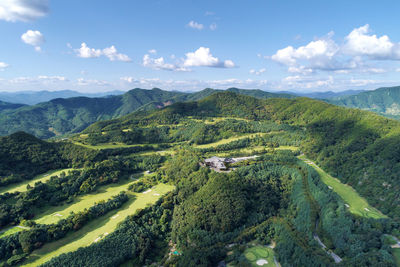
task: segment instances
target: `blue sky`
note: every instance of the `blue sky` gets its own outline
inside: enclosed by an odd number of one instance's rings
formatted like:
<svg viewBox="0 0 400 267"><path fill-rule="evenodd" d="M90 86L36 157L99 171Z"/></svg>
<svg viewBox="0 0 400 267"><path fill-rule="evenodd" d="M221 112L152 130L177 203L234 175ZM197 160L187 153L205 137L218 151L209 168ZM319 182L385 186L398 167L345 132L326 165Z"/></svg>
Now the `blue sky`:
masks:
<svg viewBox="0 0 400 267"><path fill-rule="evenodd" d="M0 91L37 90L57 90L68 89L90 92L158 87L169 90L194 91L208 87L225 89L229 87L256 88L271 91L289 90L294 91L339 91L351 89L372 89L382 86L399 85L400 61L399 1L235 1L184 1L162 0L157 1L107 0L63 1L47 0L0 0Z"/></svg>

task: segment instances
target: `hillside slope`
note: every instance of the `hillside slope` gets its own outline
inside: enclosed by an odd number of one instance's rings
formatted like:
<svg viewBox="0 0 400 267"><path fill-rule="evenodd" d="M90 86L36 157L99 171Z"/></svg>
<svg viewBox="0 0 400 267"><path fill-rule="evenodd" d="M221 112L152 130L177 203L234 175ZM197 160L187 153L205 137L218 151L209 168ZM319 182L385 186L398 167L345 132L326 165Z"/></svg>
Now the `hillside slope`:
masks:
<svg viewBox="0 0 400 267"><path fill-rule="evenodd" d="M24 106L18 109L4 111L0 117L0 135L6 135L18 131L25 131L41 138L47 138L68 133L79 132L94 122L121 116L129 113L150 102L157 101L166 101L182 94L182 93L163 91L159 89L148 90L138 89L134 89L122 95L98 98L78 97L64 99L60 98L32 106Z"/></svg>
<svg viewBox="0 0 400 267"><path fill-rule="evenodd" d="M115 120L99 122L88 127L84 132L88 134L97 134L101 136L101 132L110 132L111 141L124 139L122 136L132 134L121 130L129 128L133 129L138 125L176 124L186 116L198 117L219 116L239 117L254 120L269 120L279 123L286 123L302 128L307 138L301 149L307 156L320 165L333 176L352 186L385 214L389 214L395 218L400 219L400 122L388 119L367 111L339 107L320 101L306 98L286 99L271 99L263 100L228 92L214 94L198 102L177 103L160 110L134 113Z"/></svg>
<svg viewBox="0 0 400 267"><path fill-rule="evenodd" d="M201 99L221 90L207 89L193 93L186 93L170 91L166 91L155 88L151 90L139 89L133 89L122 95L94 98L85 97L61 98L55 99L32 106L23 106L19 108L10 110L5 108L0 117L0 135L5 135L20 131L28 132L40 138L48 138L61 135L80 132L94 122L108 119L117 118L130 113L139 109L144 110L151 110L164 107L179 101L193 101ZM233 91L241 94L254 96L260 98L280 97L293 98L294 96L286 94L276 94L267 92L260 90L249 90L232 88L227 91ZM0 112L2 109L0 102Z"/></svg>
<svg viewBox="0 0 400 267"><path fill-rule="evenodd" d="M380 88L372 91L368 91L360 93L356 95L348 96L343 96L327 100L327 102L338 105L372 111L383 115L389 117L393 118L400 119L400 86L394 87Z"/></svg>
<svg viewBox="0 0 400 267"><path fill-rule="evenodd" d="M4 110L12 110L17 109L26 105L21 104L17 104L11 103L0 101L0 112Z"/></svg>

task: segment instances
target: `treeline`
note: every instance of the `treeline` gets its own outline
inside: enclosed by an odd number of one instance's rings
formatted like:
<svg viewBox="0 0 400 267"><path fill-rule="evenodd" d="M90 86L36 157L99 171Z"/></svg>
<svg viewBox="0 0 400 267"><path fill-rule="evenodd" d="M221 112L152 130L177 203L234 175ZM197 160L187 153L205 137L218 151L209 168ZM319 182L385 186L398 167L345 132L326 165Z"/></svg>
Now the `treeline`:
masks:
<svg viewBox="0 0 400 267"><path fill-rule="evenodd" d="M334 264L332 260L314 239L313 235L317 234L328 249L333 251L342 258L344 266L395 266L390 247L383 242L383 233L389 233L398 226L388 219L375 220L355 216L348 212L342 200L322 182L318 175L313 169L302 162L297 162L298 173L294 181L290 205L286 212L282 214L282 219L276 223L277 252L279 261L284 265L327 266Z"/></svg>
<svg viewBox="0 0 400 267"><path fill-rule="evenodd" d="M39 248L47 243L55 241L64 237L70 232L78 230L91 221L106 214L108 212L120 208L129 198L125 191L105 201L101 201L88 209L69 215L66 219L62 219L54 224L47 225L34 223L29 221L24 224L31 228L0 239L0 261L2 260L7 263L2 266L12 266L18 263L24 259L35 249Z"/></svg>
<svg viewBox="0 0 400 267"><path fill-rule="evenodd" d="M36 175L52 170L63 168L78 168L83 166L85 162L91 162L100 160L105 158L104 154L100 156L98 151L93 150L67 143L60 142L58 143L52 143L40 140L33 136L22 132L18 132L6 137L0 137L0 187L25 180L30 180Z"/></svg>
<svg viewBox="0 0 400 267"><path fill-rule="evenodd" d="M132 265L147 265L151 264L151 258L158 255L159 252L164 253L168 243L168 234L170 230L170 222L173 210L173 195L169 194L160 200L153 206L139 211L134 215L129 217L120 224L115 231L102 240L87 247L83 247L74 252L63 254L50 260L42 265L43 267L58 266L117 266L127 261L131 261Z"/></svg>
<svg viewBox="0 0 400 267"><path fill-rule="evenodd" d="M64 202L72 202L76 196L86 194L94 191L100 186L118 182L126 178L133 173L150 169L155 170L163 158L157 154L153 156L139 157L124 157L112 158L99 162L93 163L93 166L88 166L82 170L75 170L71 171L67 174L63 173L59 177L55 176L45 183L37 182L32 188L28 188L27 192L0 195L0 226L4 226L10 224L17 224L24 219L30 219L35 216L33 207L38 208L50 205L58 205Z"/></svg>

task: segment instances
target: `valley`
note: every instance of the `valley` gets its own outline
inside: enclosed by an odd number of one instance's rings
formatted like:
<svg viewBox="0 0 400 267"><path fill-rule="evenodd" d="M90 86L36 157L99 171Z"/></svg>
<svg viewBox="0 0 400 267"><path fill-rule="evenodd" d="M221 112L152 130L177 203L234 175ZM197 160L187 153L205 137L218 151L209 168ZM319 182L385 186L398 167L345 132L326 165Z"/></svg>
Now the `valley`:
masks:
<svg viewBox="0 0 400 267"><path fill-rule="evenodd" d="M388 166L395 157L393 153L381 149L400 128L399 123L360 111L351 112L319 101L306 99L259 99L224 91L194 103L177 103L159 110L133 113L121 118L95 123L83 131L64 140L46 142L24 134L20 134L4 137L0 146L0 155L18 158L18 153L11 153L19 140L28 140L26 148L43 147L42 154L32 153L22 161L14 161L14 171L6 168L1 169L10 183L1 187L1 229L7 231L0 236L0 262L5 266L15 265L28 266L95 266L159 264L166 266L206 266L210 263L223 262L229 266L333 266L377 266L382 263L396 267L397 251L384 243L385 235L399 236L396 202L379 202L379 194L390 198L397 187L395 171L383 177L379 174L377 164ZM245 157L245 160L229 163L230 172L217 172L200 164L214 156L233 158ZM380 153L381 162L360 165L344 152L344 148L356 153L366 162L370 159L362 153ZM384 182L393 186L374 187L376 194L367 194L371 184ZM33 167L49 171L29 176L25 170ZM361 173L364 177L361 183L357 183ZM350 163L355 168L347 168Z"/></svg>

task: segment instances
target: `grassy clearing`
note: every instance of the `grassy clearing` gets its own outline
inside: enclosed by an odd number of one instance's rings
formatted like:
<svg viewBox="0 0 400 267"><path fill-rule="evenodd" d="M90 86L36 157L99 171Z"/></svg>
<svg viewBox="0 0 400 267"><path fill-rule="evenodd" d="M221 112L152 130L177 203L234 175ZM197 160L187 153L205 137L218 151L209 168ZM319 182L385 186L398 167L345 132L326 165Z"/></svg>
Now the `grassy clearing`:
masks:
<svg viewBox="0 0 400 267"><path fill-rule="evenodd" d="M275 267L274 258L274 253L273 249L265 246L254 246L249 248L248 248L244 251L244 255L249 262L250 262L252 266L266 266Z"/></svg>
<svg viewBox="0 0 400 267"><path fill-rule="evenodd" d="M62 172L69 173L67 172L74 169L62 169L60 170L53 170L46 173L37 176L31 180L28 181L24 181L20 183L10 185L0 188L0 194L7 193L19 192L23 192L27 191L27 186L28 184L32 186L37 182L41 182L43 183L47 181L53 176L59 176Z"/></svg>
<svg viewBox="0 0 400 267"><path fill-rule="evenodd" d="M100 218L89 223L78 231L66 236L65 238L59 240L45 245L41 248L33 252L25 266L38 266L46 262L52 258L62 254L77 250L78 248L88 246L97 240L98 241L114 231L118 224L123 221L126 217L135 213L139 209L145 208L146 206L154 204L161 196L174 189L173 185L159 184L148 191L143 193L135 194L137 199L133 200L133 198L120 209L115 211L110 212Z"/></svg>
<svg viewBox="0 0 400 267"><path fill-rule="evenodd" d="M91 145L85 144L78 142L74 141L73 143L77 145L79 145L88 148L97 150L106 149L124 148L139 146L142 146L139 144L128 145L121 143L106 143L98 145Z"/></svg>
<svg viewBox="0 0 400 267"><path fill-rule="evenodd" d="M395 261L397 265L398 266L400 267L400 248L395 248L393 249L393 253L395 260Z"/></svg>
<svg viewBox="0 0 400 267"><path fill-rule="evenodd" d="M364 217L378 219L387 217L378 210L368 204L367 200L360 196L351 186L341 183L338 179L331 176L320 168L314 163L309 160L303 155L298 157L311 166L317 171L320 176L322 181L330 188L336 192L345 202L349 207L349 211L354 214Z"/></svg>
<svg viewBox="0 0 400 267"><path fill-rule="evenodd" d="M293 146L280 146L276 148L273 149L278 150L290 150L294 152L299 150L299 147Z"/></svg>
<svg viewBox="0 0 400 267"><path fill-rule="evenodd" d="M215 123L230 119L235 120L246 121L250 121L248 120L243 118L227 117L214 117L203 119L204 120L198 119L194 119L193 117L189 116L188 117L190 120L191 121L199 122L207 124L217 124Z"/></svg>
<svg viewBox="0 0 400 267"><path fill-rule="evenodd" d="M84 210L84 209L92 206L100 201L109 199L113 196L118 194L122 191L127 191L130 184L137 182L129 179L128 181L123 181L117 184L108 185L100 188L95 193L85 195L80 197L71 204L65 204L60 206L50 207L46 207L44 211L38 211L38 215L39 214L35 220L36 223L43 224L50 224L57 223L59 220L67 218L71 212L79 212Z"/></svg>
<svg viewBox="0 0 400 267"><path fill-rule="evenodd" d="M253 133L251 134L247 134L239 136L236 136L225 139L219 140L219 141L207 144L198 145L194 145L195 148L204 148L215 147L219 145L230 143L230 142L235 141L246 138L253 138L257 136L262 136L267 134L269 133Z"/></svg>
<svg viewBox="0 0 400 267"><path fill-rule="evenodd" d="M0 234L0 238L6 237L6 236L25 230L21 227L14 226L12 227L11 227L2 231Z"/></svg>

